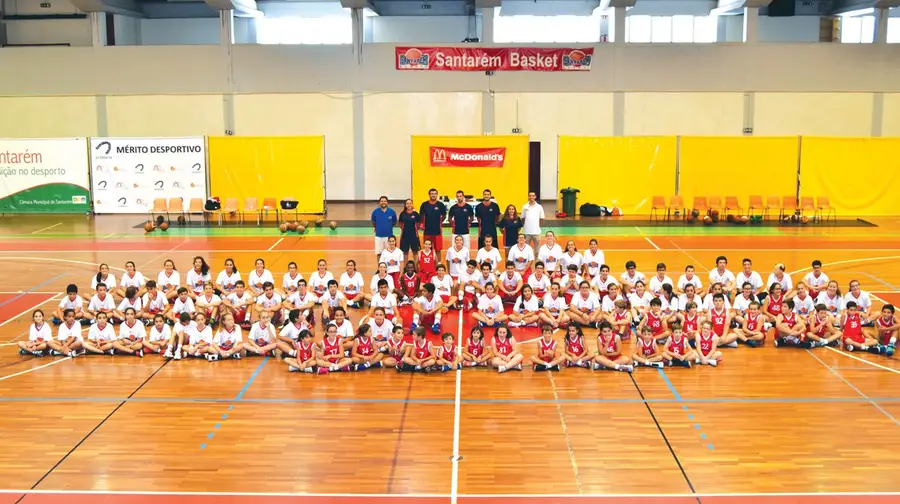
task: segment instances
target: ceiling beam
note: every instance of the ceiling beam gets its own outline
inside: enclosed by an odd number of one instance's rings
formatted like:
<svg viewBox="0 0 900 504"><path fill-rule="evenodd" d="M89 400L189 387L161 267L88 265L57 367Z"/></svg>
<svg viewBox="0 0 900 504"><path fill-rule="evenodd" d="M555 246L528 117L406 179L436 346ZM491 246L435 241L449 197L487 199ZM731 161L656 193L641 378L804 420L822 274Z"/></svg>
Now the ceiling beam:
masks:
<svg viewBox="0 0 900 504"><path fill-rule="evenodd" d="M134 17L146 17L139 4L134 0L70 0L73 5L80 11L85 13L102 12L122 15Z"/></svg>

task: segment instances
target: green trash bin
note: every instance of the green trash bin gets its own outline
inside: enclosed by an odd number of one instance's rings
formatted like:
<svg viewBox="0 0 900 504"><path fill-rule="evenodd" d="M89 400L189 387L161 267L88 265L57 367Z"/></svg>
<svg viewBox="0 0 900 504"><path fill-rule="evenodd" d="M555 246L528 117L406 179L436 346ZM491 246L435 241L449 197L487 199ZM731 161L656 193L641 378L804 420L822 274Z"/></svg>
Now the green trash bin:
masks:
<svg viewBox="0 0 900 504"><path fill-rule="evenodd" d="M571 217L576 216L576 208L577 194L581 190L569 187L560 190L562 197L562 211Z"/></svg>

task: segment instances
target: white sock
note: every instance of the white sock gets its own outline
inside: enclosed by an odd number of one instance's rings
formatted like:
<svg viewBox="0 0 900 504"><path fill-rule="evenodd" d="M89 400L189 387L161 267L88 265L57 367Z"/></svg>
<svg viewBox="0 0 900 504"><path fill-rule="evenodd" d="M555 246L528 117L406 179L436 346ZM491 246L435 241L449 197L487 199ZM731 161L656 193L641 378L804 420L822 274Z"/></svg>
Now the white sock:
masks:
<svg viewBox="0 0 900 504"><path fill-rule="evenodd" d="M413 316L412 323L418 325L420 320L419 318L419 314L417 313L416 312Z"/></svg>
<svg viewBox="0 0 900 504"><path fill-rule="evenodd" d="M442 314L440 313L436 313L434 316L435 324L438 324L438 326L441 322Z"/></svg>
<svg viewBox="0 0 900 504"><path fill-rule="evenodd" d="M897 339L896 337L893 337L889 340L889 344L893 345L895 344Z"/></svg>
<svg viewBox="0 0 900 504"><path fill-rule="evenodd" d="M498 372L501 373L505 372L508 369L504 366L499 366L498 368Z"/></svg>

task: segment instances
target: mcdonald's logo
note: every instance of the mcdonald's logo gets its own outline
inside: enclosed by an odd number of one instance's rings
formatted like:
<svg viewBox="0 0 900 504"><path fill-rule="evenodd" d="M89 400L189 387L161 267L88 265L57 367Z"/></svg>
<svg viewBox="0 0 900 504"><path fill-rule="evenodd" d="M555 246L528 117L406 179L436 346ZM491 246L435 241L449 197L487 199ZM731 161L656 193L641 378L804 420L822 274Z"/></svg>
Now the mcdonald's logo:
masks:
<svg viewBox="0 0 900 504"><path fill-rule="evenodd" d="M430 151L431 167L461 167L484 168L496 168L503 167L506 157L506 147L486 148L463 148L437 147L431 146Z"/></svg>
<svg viewBox="0 0 900 504"><path fill-rule="evenodd" d="M439 148L432 148L432 164L435 165L439 163L447 163L447 154L445 149Z"/></svg>

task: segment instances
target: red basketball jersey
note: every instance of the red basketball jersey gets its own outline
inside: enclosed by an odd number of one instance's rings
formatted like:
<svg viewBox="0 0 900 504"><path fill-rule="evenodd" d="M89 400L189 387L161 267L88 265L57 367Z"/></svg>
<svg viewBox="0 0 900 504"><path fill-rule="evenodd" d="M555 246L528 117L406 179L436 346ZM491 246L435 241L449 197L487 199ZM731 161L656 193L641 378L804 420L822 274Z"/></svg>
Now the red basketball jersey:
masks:
<svg viewBox="0 0 900 504"><path fill-rule="evenodd" d="M783 293L778 299L773 296L769 296L769 302L767 310L770 315L776 316L782 313L782 304L784 297Z"/></svg>
<svg viewBox="0 0 900 504"><path fill-rule="evenodd" d="M640 347L641 354L645 357L650 357L656 354L655 341L652 339L646 341L642 338L640 339L641 349Z"/></svg>
<svg viewBox="0 0 900 504"><path fill-rule="evenodd" d="M722 312L717 312L714 310L710 310L710 316L713 327L713 332L718 336L724 335L725 331L725 326L727 318L727 311L723 308Z"/></svg>
<svg viewBox="0 0 900 504"><path fill-rule="evenodd" d="M512 345L508 337L502 340L499 338L494 338L494 347L497 353L504 355L508 355L512 353Z"/></svg>
<svg viewBox="0 0 900 504"><path fill-rule="evenodd" d="M423 359L427 357L431 354L429 347L429 343L426 341L423 343L425 344L420 346L418 342L414 342L414 346L415 356L418 359Z"/></svg>
<svg viewBox="0 0 900 504"><path fill-rule="evenodd" d="M330 360L335 360L343 355L343 351L340 339L336 337L332 342L330 338L326 337L323 341L324 353L325 357Z"/></svg>
<svg viewBox="0 0 900 504"><path fill-rule="evenodd" d="M698 347L700 351L703 356L709 356L711 351L714 338L715 337L713 333L708 334L710 335L705 336L701 333L699 337L699 342Z"/></svg>
<svg viewBox="0 0 900 504"><path fill-rule="evenodd" d="M476 357L480 357L484 352L484 343L482 339L477 342L473 341L471 338L467 344L467 352L472 355Z"/></svg>
<svg viewBox="0 0 900 504"><path fill-rule="evenodd" d="M363 356L367 357L373 355L375 352L374 346L371 338L362 336L357 339L357 353Z"/></svg>
<svg viewBox="0 0 900 504"><path fill-rule="evenodd" d="M747 314L747 329L753 332L760 331L764 328L762 317L759 313L755 318Z"/></svg>
<svg viewBox="0 0 900 504"><path fill-rule="evenodd" d="M312 357L314 352L313 347L314 344L310 342L309 344L305 346L301 343L297 346L297 357L300 362L304 362L310 360Z"/></svg>
<svg viewBox="0 0 900 504"><path fill-rule="evenodd" d="M674 337L669 338L668 351L683 355L687 353L688 342L687 338L683 337L680 340L676 341Z"/></svg>
<svg viewBox="0 0 900 504"><path fill-rule="evenodd" d="M411 276L405 273L402 276L401 281L402 287L404 294L410 297L414 297L418 295L417 289L416 288L419 282L419 276L416 272Z"/></svg>
<svg viewBox="0 0 900 504"><path fill-rule="evenodd" d="M456 347L451 343L448 349L447 345L443 345L439 348L441 353L441 357L445 360L452 362L456 357Z"/></svg>
<svg viewBox="0 0 900 504"><path fill-rule="evenodd" d="M584 345L583 338L579 336L574 341L570 338L566 338L566 349L567 353L577 356L584 354Z"/></svg>
<svg viewBox="0 0 900 504"><path fill-rule="evenodd" d="M551 339L548 343L543 337L539 341L539 355L543 356L546 355L554 355L557 343L556 341Z"/></svg>
<svg viewBox="0 0 900 504"><path fill-rule="evenodd" d="M420 275L425 279L429 279L436 274L436 263L434 250L430 254L426 254L424 251L420 251L418 255L418 270Z"/></svg>
<svg viewBox="0 0 900 504"><path fill-rule="evenodd" d="M651 312L646 312L647 322L647 326L651 328L654 336L658 336L659 334L663 333L663 323L661 314L659 315L655 315Z"/></svg>
<svg viewBox="0 0 900 504"><path fill-rule="evenodd" d="M862 334L862 326L860 313L847 313L843 328L843 335L859 343L863 343L866 340Z"/></svg>
<svg viewBox="0 0 900 504"><path fill-rule="evenodd" d="M683 332L686 334L695 334L698 330L698 325L699 315L694 313L694 317L689 317L686 313L683 319Z"/></svg>

